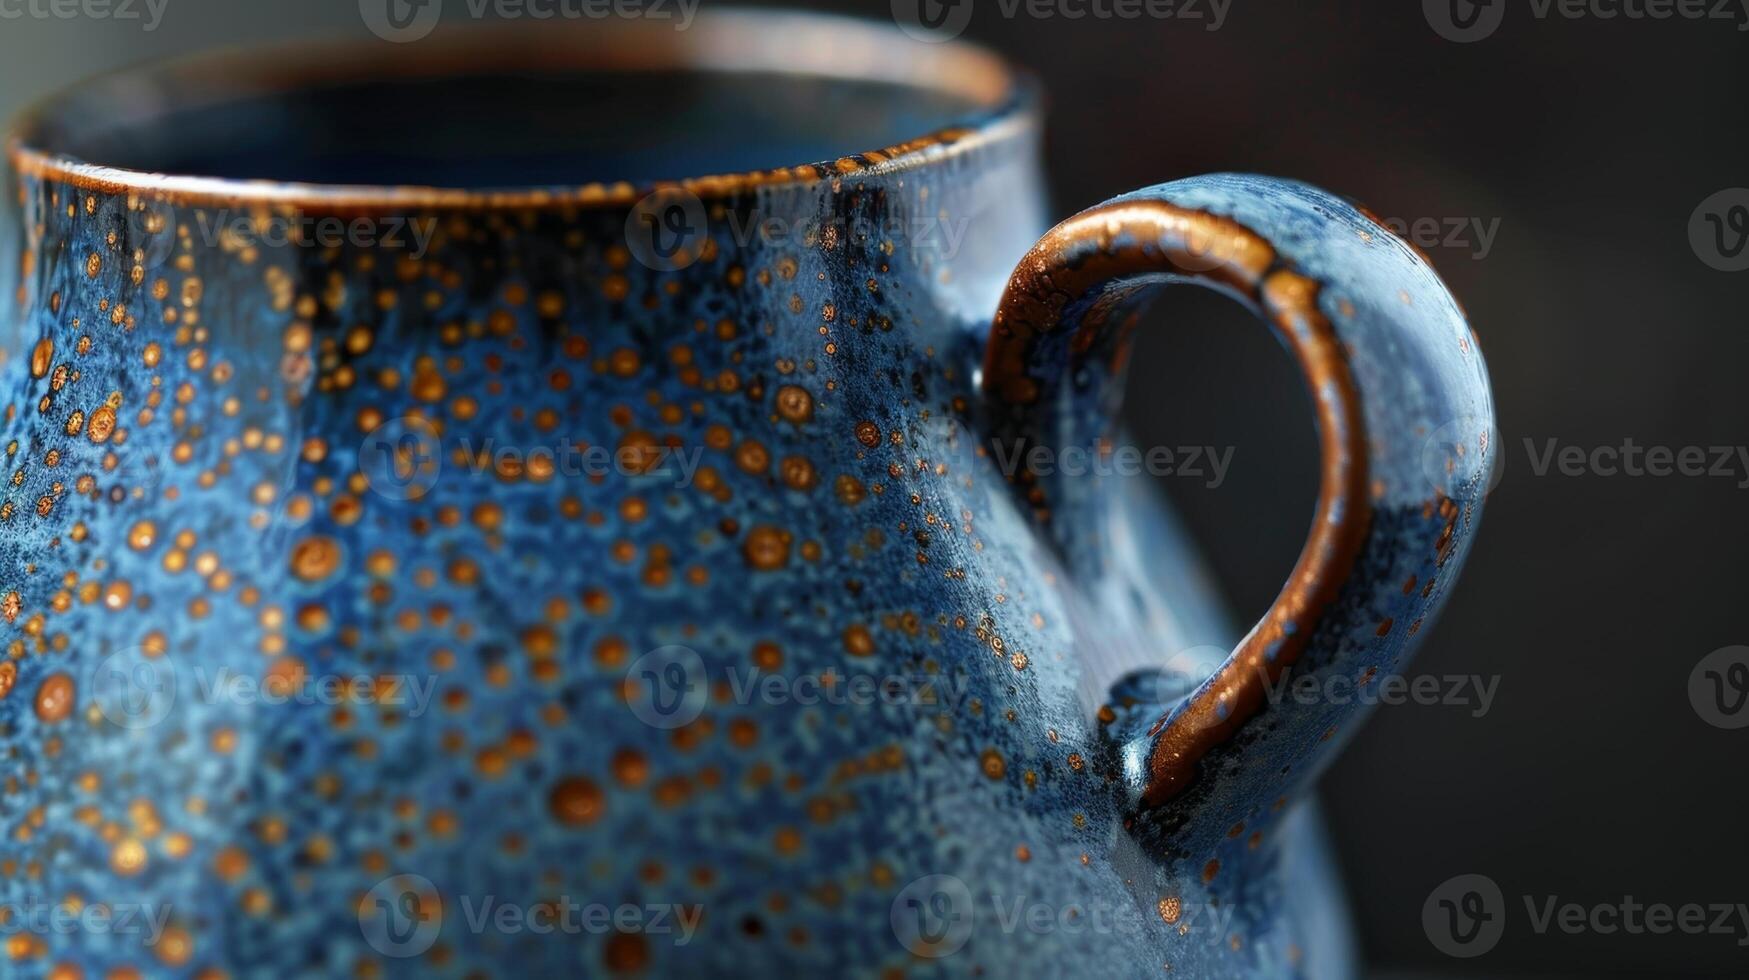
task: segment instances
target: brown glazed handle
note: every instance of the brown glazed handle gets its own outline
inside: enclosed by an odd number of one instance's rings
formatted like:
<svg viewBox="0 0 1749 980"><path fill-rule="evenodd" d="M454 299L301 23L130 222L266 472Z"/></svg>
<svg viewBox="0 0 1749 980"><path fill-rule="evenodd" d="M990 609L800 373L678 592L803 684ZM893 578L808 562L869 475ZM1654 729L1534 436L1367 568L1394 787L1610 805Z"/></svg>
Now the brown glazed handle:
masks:
<svg viewBox="0 0 1749 980"><path fill-rule="evenodd" d="M1297 364L1312 395L1321 454L1318 500L1308 540L1279 597L1212 676L1124 750L1141 806L1156 807L1197 787L1201 801L1235 817L1304 786L1329 757L1332 736L1362 708L1354 703L1269 703L1285 673L1349 677L1361 685L1400 669L1455 578L1480 514L1496 451L1493 407L1484 363L1462 311L1420 254L1366 214L1341 199L1301 184L1250 175L1211 175L1149 188L1083 212L1053 229L1019 262L1003 297L986 350L983 386L993 421L1001 437L1051 447L1103 436L1110 430L1121 393L1128 336L1139 308L1161 283L1194 283L1227 292L1270 323ZM1068 554L1058 511L1076 507L1079 488L1022 470L1013 477L1022 499ZM1072 575L1097 574L1070 559Z"/></svg>

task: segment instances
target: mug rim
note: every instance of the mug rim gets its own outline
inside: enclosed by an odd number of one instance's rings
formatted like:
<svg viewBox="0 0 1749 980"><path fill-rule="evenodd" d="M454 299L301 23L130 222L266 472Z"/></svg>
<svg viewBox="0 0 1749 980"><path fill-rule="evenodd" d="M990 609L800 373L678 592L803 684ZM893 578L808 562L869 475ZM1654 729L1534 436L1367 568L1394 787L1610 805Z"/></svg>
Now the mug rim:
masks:
<svg viewBox="0 0 1749 980"><path fill-rule="evenodd" d="M754 190L810 187L831 181L882 176L935 163L1037 129L1037 82L985 47L958 40L920 42L896 27L854 17L760 9L700 13L686 31L645 21L620 20L555 27L549 22L475 26L399 48L404 54L384 59L382 41L350 39L249 44L129 67L59 89L20 112L8 129L5 153L17 176L57 181L97 193L138 195L157 202L190 206L279 206L317 213L356 213L408 208L476 210L595 209L627 206L652 193L682 189L707 202ZM599 181L565 186L470 188L401 184L349 184L165 173L105 165L44 144L47 123L91 99L120 101L119 121L131 110L139 116L283 91L316 82L413 77L444 77L492 63L524 68L718 72L724 74L768 73L791 77L895 84L970 101L967 120L874 150L850 148L836 160L652 181ZM154 101L170 81L218 92L208 100Z"/></svg>

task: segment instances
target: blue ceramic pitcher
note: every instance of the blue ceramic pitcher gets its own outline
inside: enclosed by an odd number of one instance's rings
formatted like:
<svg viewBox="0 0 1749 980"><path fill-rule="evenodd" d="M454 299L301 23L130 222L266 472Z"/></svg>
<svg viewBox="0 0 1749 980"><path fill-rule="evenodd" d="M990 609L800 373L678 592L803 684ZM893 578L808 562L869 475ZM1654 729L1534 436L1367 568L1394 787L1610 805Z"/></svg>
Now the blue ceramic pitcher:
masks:
<svg viewBox="0 0 1749 980"><path fill-rule="evenodd" d="M1354 968L1346 920L1310 791L1366 699L1303 697L1327 680L1368 688L1399 672L1457 576L1477 524L1494 452L1488 375L1464 314L1417 251L1344 199L1284 179L1218 174L1147 187L1045 229L1035 92L988 53L852 22L751 12L703 18L686 33L653 23L436 35L418 45L273 49L145 69L74 88L19 121L9 148L21 255L5 312L0 699L0 914L8 976L78 977L721 975L1342 976ZM1248 633L1231 630L1185 537L1132 471L1145 456L1114 429L1130 326L1161 286L1212 286L1252 310L1278 334L1311 391L1323 462L1309 540L1278 600Z"/></svg>

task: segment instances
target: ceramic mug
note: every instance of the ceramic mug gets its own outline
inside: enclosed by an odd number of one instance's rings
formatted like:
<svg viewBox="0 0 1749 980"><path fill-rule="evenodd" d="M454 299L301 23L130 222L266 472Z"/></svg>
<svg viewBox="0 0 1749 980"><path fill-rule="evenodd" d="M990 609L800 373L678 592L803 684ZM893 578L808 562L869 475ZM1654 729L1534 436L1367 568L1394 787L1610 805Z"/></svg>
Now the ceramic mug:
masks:
<svg viewBox="0 0 1749 980"><path fill-rule="evenodd" d="M1335 976L1354 968L1339 894L1307 789L1363 709L1348 698L1282 698L1285 681L1373 683L1399 669L1457 575L1477 524L1494 449L1487 372L1463 314L1420 254L1344 199L1289 181L1242 175L1197 176L1124 195L1045 231L1033 87L976 47L920 44L886 28L780 13L708 16L682 34L652 23L474 33L402 47L272 49L141 70L74 88L21 120L9 147L22 248L7 313L0 733L8 760L0 888L12 972L31 976L764 975L778 968L874 974ZM1248 634L1231 630L1183 533L1140 481L1067 461L1112 458L1129 326L1159 285L1217 287L1273 326L1310 386L1323 459L1311 537L1280 598Z"/></svg>

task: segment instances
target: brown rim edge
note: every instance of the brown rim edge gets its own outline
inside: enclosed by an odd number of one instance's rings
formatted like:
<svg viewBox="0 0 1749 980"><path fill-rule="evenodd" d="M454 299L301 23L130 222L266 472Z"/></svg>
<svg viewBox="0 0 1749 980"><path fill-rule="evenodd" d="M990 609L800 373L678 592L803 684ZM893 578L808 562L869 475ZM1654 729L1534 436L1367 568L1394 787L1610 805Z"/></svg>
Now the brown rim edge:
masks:
<svg viewBox="0 0 1749 980"><path fill-rule="evenodd" d="M1320 443L1320 488L1311 530L1286 584L1260 622L1243 638L1204 687L1177 714L1153 726L1143 806L1159 806L1192 784L1201 758L1231 737L1264 706L1266 688L1301 656L1327 606L1333 602L1359 556L1371 518L1366 433L1360 398L1345 349L1318 305L1321 284L1284 266L1268 239L1234 220L1157 201L1136 201L1098 207L1071 218L1047 233L1019 264L1002 298L986 357L985 392L1013 403L1035 402L1039 392L1026 372L1033 346L1042 335L1059 327L1063 306L1099 288L1129 277L1168 273L1231 290L1273 323L1311 388Z"/></svg>
<svg viewBox="0 0 1749 980"><path fill-rule="evenodd" d="M418 42L421 53L387 60L360 56L383 53L385 41L306 41L250 46L131 68L78 83L35 104L14 119L6 139L6 156L18 175L63 182L100 194L129 193L172 204L194 206L280 206L320 213L416 208L477 210L580 209L629 205L654 190L681 188L707 201L761 188L813 186L832 179L873 177L908 170L1037 129L1035 84L988 50L958 40L938 45L912 41L895 28L853 18L769 10L702 14L686 33L650 24L581 25L558 32L546 24L464 28L458 36ZM444 74L486 51L502 58L508 39L527 43L515 49L517 67L594 67L617 71L680 69L727 73L754 72L900 84L957 95L975 103L978 124L943 128L891 146L852 153L827 162L644 183L598 182L560 188L474 189L405 185L346 185L166 174L106 166L32 145L43 122L56 112L104 89L154 79L225 79L228 98L326 79Z"/></svg>

